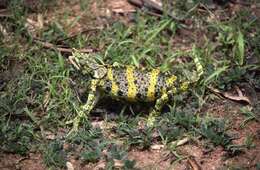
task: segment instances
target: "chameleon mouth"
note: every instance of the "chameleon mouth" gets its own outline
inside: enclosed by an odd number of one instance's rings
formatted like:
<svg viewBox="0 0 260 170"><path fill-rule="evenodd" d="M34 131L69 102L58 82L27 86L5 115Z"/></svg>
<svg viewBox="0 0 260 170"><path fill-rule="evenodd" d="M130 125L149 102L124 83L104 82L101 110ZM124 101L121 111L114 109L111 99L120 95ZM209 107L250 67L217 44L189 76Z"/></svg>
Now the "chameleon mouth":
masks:
<svg viewBox="0 0 260 170"><path fill-rule="evenodd" d="M69 58L68 58L71 64L78 70L80 70L80 66L76 63L78 62L75 62L75 58L73 56L69 56Z"/></svg>

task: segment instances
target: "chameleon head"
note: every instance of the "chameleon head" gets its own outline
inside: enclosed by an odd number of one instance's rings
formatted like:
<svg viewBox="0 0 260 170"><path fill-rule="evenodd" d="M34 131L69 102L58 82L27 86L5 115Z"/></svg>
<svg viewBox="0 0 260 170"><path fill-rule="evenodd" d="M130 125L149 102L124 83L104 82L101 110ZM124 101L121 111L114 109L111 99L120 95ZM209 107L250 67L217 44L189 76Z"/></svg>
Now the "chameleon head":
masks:
<svg viewBox="0 0 260 170"><path fill-rule="evenodd" d="M100 64L91 56L87 54L79 53L79 52L75 50L72 54L72 56L69 56L69 60L73 65L76 69L80 70L83 74L87 74L93 77L93 78L100 79L104 77L107 73L107 69L105 65Z"/></svg>

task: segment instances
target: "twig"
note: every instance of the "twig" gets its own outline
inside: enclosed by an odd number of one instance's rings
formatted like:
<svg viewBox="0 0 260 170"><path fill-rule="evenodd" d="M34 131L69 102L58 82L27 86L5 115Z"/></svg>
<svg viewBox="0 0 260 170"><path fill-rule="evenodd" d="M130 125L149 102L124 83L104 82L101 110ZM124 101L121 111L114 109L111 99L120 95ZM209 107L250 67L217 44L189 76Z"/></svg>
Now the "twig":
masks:
<svg viewBox="0 0 260 170"><path fill-rule="evenodd" d="M157 3L153 1L149 0L143 0L144 6L149 8L157 10L161 12L163 12L162 3Z"/></svg>
<svg viewBox="0 0 260 170"><path fill-rule="evenodd" d="M157 14L156 16L158 15L162 16L160 15L164 12L163 9L163 8L162 4L159 4L154 2L150 0L129 0L127 1L134 5L140 8L143 8L144 7L151 10L157 11L161 14ZM171 17L174 20L178 21L182 21L185 19L176 17L175 16L168 12L167 11L167 15ZM151 11L147 14L154 15L154 12L151 12Z"/></svg>
<svg viewBox="0 0 260 170"><path fill-rule="evenodd" d="M68 37L61 39L59 39L55 42L60 42L66 40L76 37L78 35L83 34L89 32L95 31L99 31L103 29L103 27L96 27L92 28L86 28L86 29L71 35Z"/></svg>
<svg viewBox="0 0 260 170"><path fill-rule="evenodd" d="M190 166L191 166L192 170L201 170L202 169L195 159L192 157L190 157L190 159L189 157L187 161Z"/></svg>
<svg viewBox="0 0 260 170"><path fill-rule="evenodd" d="M160 18L162 17L162 15L151 11L146 11L144 12L150 15L153 16Z"/></svg>
<svg viewBox="0 0 260 170"><path fill-rule="evenodd" d="M7 9L0 9L0 17L11 17L12 16L11 12Z"/></svg>
<svg viewBox="0 0 260 170"><path fill-rule="evenodd" d="M134 5L140 8L143 6L143 1L141 0L129 0L127 1Z"/></svg>
<svg viewBox="0 0 260 170"><path fill-rule="evenodd" d="M17 160L15 163L17 165L23 161L30 158L28 157L30 156L26 156L24 157L23 157Z"/></svg>
<svg viewBox="0 0 260 170"><path fill-rule="evenodd" d="M178 146L184 145L185 144L190 141L190 138L188 137L186 137L180 140L176 141L175 141L171 143L172 145L177 147Z"/></svg>
<svg viewBox="0 0 260 170"><path fill-rule="evenodd" d="M190 139L189 137L186 137L184 138L183 139L171 142L171 146L176 147L184 145L191 140ZM155 144L157 145L152 145L151 148L153 150L159 150L165 147L165 145L161 145Z"/></svg>
<svg viewBox="0 0 260 170"><path fill-rule="evenodd" d="M36 37L32 37L34 42L37 42L35 43L39 44L44 47L47 48L59 51L59 52L68 53L72 53L73 51L73 49L71 48L58 47L57 45L47 42L44 41ZM42 27L43 24L39 24L39 23L34 21L30 19L27 19L27 22L35 27ZM91 53L95 51L92 49L79 49L78 51L82 53ZM74 38L72 37L79 35L77 34L76 34L69 37L65 39ZM93 28L95 29L90 29L84 31L89 31L99 29L97 28ZM61 41L63 40L58 40ZM82 33L81 31L80 33Z"/></svg>
<svg viewBox="0 0 260 170"><path fill-rule="evenodd" d="M58 47L57 46L53 44L48 42L44 42L40 40L34 39L33 41L43 46L43 47L59 51L59 52L68 53L72 53L73 51L73 49L72 48L68 48ZM79 49L78 51L82 53L91 53L95 51L92 49Z"/></svg>

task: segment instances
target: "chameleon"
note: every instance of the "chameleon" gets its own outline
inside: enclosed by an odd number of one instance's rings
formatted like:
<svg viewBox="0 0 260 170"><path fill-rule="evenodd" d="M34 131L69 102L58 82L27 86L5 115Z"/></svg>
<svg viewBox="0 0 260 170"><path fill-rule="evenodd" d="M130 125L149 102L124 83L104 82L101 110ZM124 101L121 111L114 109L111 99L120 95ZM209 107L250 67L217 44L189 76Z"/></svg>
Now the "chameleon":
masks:
<svg viewBox="0 0 260 170"><path fill-rule="evenodd" d="M159 68L147 69L140 69L131 65L111 65L97 62L94 58L87 54L80 53L76 51L69 58L69 60L76 69L81 71L83 75L87 75L91 77L90 83L88 89L88 93L87 102L83 105L81 107L73 121L73 127L72 131L77 131L82 118L88 116L100 98L104 94L118 100L121 100L131 102L155 102L154 108L151 111L148 116L147 123L148 126L153 126L156 119L160 113L162 108L165 104L173 99L174 95L183 93L188 90L191 85L195 82L198 81L203 73L203 68L198 58L194 56L194 61L196 68L196 78L191 81L182 81L175 75L162 73Z"/></svg>

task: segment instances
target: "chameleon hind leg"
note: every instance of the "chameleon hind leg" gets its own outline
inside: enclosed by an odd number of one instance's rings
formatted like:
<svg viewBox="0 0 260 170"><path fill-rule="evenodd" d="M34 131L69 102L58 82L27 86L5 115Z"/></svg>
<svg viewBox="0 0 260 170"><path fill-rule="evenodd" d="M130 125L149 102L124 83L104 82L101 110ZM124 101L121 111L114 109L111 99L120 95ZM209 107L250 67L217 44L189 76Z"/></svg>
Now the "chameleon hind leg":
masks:
<svg viewBox="0 0 260 170"><path fill-rule="evenodd" d="M156 101L154 109L150 112L147 122L147 125L151 127L154 126L156 119L160 114L162 108L170 99L171 98L178 93L184 92L188 90L189 86L190 83L187 81L183 82L182 82L180 86L176 90L176 87L173 87L172 90L171 90L164 94L158 99Z"/></svg>
<svg viewBox="0 0 260 170"><path fill-rule="evenodd" d="M90 84L90 90L88 96L87 102L81 107L77 115L73 121L73 127L69 133L68 135L72 134L73 132L77 132L80 124L83 118L84 118L89 115L89 114L96 104L98 100L99 96L97 90L98 80L92 80Z"/></svg>
<svg viewBox="0 0 260 170"><path fill-rule="evenodd" d="M169 97L169 93L173 93L170 91L169 92L164 94L158 99L156 101L154 108L149 114L147 121L147 126L151 127L154 126L155 121L156 119L160 114L162 108L165 104L166 103L167 103L169 99L168 95Z"/></svg>

